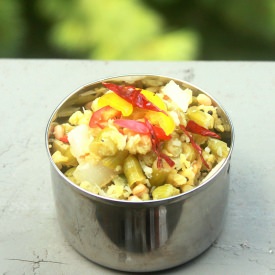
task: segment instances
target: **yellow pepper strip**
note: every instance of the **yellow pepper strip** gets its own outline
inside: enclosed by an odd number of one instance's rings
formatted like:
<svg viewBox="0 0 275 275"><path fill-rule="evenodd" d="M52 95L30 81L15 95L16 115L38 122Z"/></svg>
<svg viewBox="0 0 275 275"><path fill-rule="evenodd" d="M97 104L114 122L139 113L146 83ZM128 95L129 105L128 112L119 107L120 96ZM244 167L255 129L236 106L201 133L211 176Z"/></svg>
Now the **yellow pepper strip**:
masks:
<svg viewBox="0 0 275 275"><path fill-rule="evenodd" d="M170 135L174 130L175 128L175 124L173 119L167 114L167 115L161 112L151 111L152 110L147 110L145 116L150 122L151 124L155 125L159 125L164 131L166 135ZM166 105L162 99L159 96L152 92L147 90L142 90L141 92L146 98L146 99L152 103L160 109L164 111L168 111Z"/></svg>
<svg viewBox="0 0 275 275"><path fill-rule="evenodd" d="M169 135L174 131L175 127L175 123L173 119L170 116L160 112L152 111L151 112L150 110L146 112L145 117L149 120L151 124L155 125L159 125L164 131L166 135Z"/></svg>
<svg viewBox="0 0 275 275"><path fill-rule="evenodd" d="M131 115L133 111L133 107L131 103L128 102L116 94L112 92L105 94L99 98L97 104L98 108L103 108L101 107L109 106L121 112L123 116L127 116Z"/></svg>
<svg viewBox="0 0 275 275"><path fill-rule="evenodd" d="M146 99L152 103L160 109L164 111L167 111L167 108L165 103L164 102L159 96L152 92L147 90L142 90L141 93L142 94L146 97Z"/></svg>

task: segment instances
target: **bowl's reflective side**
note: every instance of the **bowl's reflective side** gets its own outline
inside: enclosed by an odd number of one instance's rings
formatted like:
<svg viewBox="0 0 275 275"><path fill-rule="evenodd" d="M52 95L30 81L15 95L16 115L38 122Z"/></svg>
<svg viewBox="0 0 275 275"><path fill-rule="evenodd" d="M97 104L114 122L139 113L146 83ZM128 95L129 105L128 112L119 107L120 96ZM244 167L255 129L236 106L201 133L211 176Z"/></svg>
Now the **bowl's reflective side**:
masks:
<svg viewBox="0 0 275 275"><path fill-rule="evenodd" d="M61 228L68 241L76 250L89 259L104 266L118 270L135 272L154 271L170 268L186 262L197 256L209 247L218 236L222 228L227 201L229 182L229 162L227 162L216 176L191 196L181 196L173 201L165 202L161 205L148 204L143 207L136 207L132 203L118 204L114 201L109 203L85 196L79 192L63 177L52 166L52 182L58 218Z"/></svg>
<svg viewBox="0 0 275 275"><path fill-rule="evenodd" d="M84 103L98 96L98 91L101 81L95 83L91 83L79 89L63 101L56 109L50 120L46 135L46 141L48 153L51 163L52 182L59 223L64 234L69 242L76 250L89 259L104 266L118 270L136 272L156 271L173 267L189 261L207 249L220 234L225 216L229 186L229 174L230 156L232 151L234 138L232 123L223 109L215 102L228 130L228 135L223 137L231 148L229 156L222 167L217 171L215 175L198 188L190 192L168 200L163 200L163 203L146 202L138 203L112 201L102 198L98 198L78 188L72 183L60 172L51 159L50 151L48 145L48 136L52 131L51 126L58 120L63 121ZM190 84L175 79L175 81L184 86L194 89L195 93L204 92ZM154 76L165 84L170 78ZM146 81L151 81L152 76L137 76L141 79L146 78ZM108 81L117 80L120 78L112 78ZM120 81L125 80L124 75Z"/></svg>

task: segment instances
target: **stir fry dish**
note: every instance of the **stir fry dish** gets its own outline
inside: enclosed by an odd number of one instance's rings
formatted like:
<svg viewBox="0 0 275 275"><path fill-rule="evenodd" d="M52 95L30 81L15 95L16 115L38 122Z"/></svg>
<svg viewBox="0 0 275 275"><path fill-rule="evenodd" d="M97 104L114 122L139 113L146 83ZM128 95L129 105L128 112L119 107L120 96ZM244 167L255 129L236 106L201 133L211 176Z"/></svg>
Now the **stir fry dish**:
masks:
<svg viewBox="0 0 275 275"><path fill-rule="evenodd" d="M191 89L182 87L172 80L166 84L150 86L143 83L139 85L119 84L108 82L101 83L104 91L92 101L84 103L82 107L72 113L66 121L55 123L50 140L50 148L53 160L56 165L70 181L89 192L102 196L120 200L139 201L156 200L163 199L187 192L200 185L214 167L222 163L227 158L230 149L223 137L227 130L210 97L203 93L195 94Z"/></svg>

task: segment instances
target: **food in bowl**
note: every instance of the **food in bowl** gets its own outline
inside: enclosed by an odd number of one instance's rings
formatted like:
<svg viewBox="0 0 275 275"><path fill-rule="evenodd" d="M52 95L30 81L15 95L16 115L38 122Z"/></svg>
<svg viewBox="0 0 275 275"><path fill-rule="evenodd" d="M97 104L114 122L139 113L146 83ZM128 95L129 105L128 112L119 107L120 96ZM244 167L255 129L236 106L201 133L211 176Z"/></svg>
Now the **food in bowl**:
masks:
<svg viewBox="0 0 275 275"><path fill-rule="evenodd" d="M223 138L227 130L210 97L204 93L194 94L192 89L182 87L172 80L165 84L151 81L145 79L130 83L102 82L95 99L84 103L81 108L72 113L67 120L55 124L50 139L50 147L53 161L66 177L74 183L89 192L106 197L120 200L139 201L158 200L178 195L189 191L200 185L210 173L226 159L230 150L226 142Z"/></svg>

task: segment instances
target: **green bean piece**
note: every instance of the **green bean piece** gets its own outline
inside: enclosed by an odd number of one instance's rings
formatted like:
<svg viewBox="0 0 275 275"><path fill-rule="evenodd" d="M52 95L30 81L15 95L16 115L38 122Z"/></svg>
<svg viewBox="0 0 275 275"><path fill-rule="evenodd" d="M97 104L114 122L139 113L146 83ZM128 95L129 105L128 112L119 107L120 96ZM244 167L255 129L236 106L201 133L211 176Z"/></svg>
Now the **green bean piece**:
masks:
<svg viewBox="0 0 275 275"><path fill-rule="evenodd" d="M139 162L137 158L136 157L132 155L128 155L126 159L125 160L123 167L123 171L125 175L129 186L131 187L137 182L144 183L146 178L143 172Z"/></svg>
<svg viewBox="0 0 275 275"><path fill-rule="evenodd" d="M222 141L217 139L209 138L208 142L208 146L213 154L220 157L224 158L227 157L229 150L226 143Z"/></svg>
<svg viewBox="0 0 275 275"><path fill-rule="evenodd" d="M152 176L149 180L151 185L154 186L159 186L163 184L166 180L170 170L169 170L165 168L157 168L156 160L153 164L152 169Z"/></svg>
<svg viewBox="0 0 275 275"><path fill-rule="evenodd" d="M125 159L128 155L129 154L128 151L124 150L125 151L118 151L116 155L112 156L108 156L103 158L101 162L102 162L103 165L113 170L116 170L123 166L123 163Z"/></svg>
<svg viewBox="0 0 275 275"><path fill-rule="evenodd" d="M208 129L212 129L214 126L214 118L209 114L199 109L197 108L199 107L192 107L188 110L187 115L190 120L192 120L201 126Z"/></svg>
<svg viewBox="0 0 275 275"><path fill-rule="evenodd" d="M164 185L156 187L153 191L152 194L154 200L162 199L177 195L180 193L180 190L176 188L170 184L164 184Z"/></svg>
<svg viewBox="0 0 275 275"><path fill-rule="evenodd" d="M208 137L200 135L201 134L196 134L192 133L192 136L194 140L197 144L201 146L202 145L206 143L208 139Z"/></svg>

